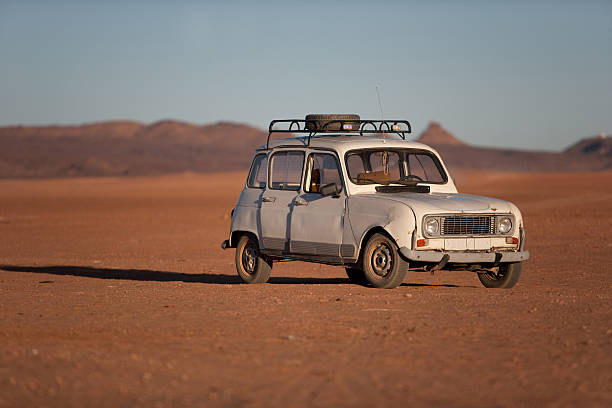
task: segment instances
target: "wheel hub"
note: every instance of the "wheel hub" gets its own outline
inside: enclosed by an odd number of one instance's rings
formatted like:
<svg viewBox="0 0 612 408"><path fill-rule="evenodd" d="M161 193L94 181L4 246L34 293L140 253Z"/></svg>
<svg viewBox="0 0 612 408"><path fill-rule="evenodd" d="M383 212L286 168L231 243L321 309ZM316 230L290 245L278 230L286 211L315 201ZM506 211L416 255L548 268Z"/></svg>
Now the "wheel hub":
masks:
<svg viewBox="0 0 612 408"><path fill-rule="evenodd" d="M257 264L258 252L257 248L253 243L248 243L245 247L243 251L242 258L242 265L244 269L247 273L251 274L255 273L256 268Z"/></svg>
<svg viewBox="0 0 612 408"><path fill-rule="evenodd" d="M371 262L373 270L376 274L382 277L386 276L393 268L393 260L390 248L386 245L384 243L380 243L374 250L371 257Z"/></svg>
<svg viewBox="0 0 612 408"><path fill-rule="evenodd" d="M488 271L486 274L487 277L492 280L501 280L504 278L505 274L502 268L498 267L498 268Z"/></svg>

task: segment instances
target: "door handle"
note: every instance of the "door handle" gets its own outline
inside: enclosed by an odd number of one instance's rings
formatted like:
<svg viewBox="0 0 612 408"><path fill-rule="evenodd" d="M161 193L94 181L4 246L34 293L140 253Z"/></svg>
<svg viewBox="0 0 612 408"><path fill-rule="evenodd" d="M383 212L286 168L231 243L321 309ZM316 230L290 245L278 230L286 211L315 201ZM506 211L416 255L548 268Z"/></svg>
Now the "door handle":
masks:
<svg viewBox="0 0 612 408"><path fill-rule="evenodd" d="M268 196L270 197L263 197L262 200L264 202L274 202L276 201L276 197L272 197Z"/></svg>
<svg viewBox="0 0 612 408"><path fill-rule="evenodd" d="M297 206L308 205L308 203L305 199L301 197L297 197L295 200L295 205Z"/></svg>

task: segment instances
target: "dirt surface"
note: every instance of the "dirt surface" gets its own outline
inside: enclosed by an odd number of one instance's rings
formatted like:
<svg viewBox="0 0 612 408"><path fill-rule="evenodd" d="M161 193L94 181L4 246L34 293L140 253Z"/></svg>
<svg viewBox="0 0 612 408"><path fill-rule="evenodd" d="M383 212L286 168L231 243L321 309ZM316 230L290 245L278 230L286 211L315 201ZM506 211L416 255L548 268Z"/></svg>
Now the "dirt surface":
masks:
<svg viewBox="0 0 612 408"><path fill-rule="evenodd" d="M472 272L410 273L401 287L389 291L350 285L342 268L302 263L275 263L270 284L240 285L233 266L233 251L222 251L219 244L226 236L231 211L241 187L245 174L189 175L148 178L0 181L0 406L140 406L144 407L189 406L283 407L288 406L508 406L612 406L612 343L611 282L612 172L534 175L463 173L456 175L460 191L511 199L523 210L527 231L527 246L532 255L516 288L509 290L485 290Z"/></svg>

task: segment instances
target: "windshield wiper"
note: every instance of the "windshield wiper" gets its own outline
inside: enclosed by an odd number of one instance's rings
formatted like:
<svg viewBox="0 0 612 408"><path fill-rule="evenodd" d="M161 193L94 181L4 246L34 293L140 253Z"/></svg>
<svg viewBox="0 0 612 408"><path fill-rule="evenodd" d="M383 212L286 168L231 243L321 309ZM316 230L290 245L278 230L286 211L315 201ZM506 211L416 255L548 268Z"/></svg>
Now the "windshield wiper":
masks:
<svg viewBox="0 0 612 408"><path fill-rule="evenodd" d="M403 185L416 185L419 183L426 183L427 181L417 176L413 175L406 175L395 181L396 182Z"/></svg>
<svg viewBox="0 0 612 408"><path fill-rule="evenodd" d="M364 177L359 177L357 181L368 181L375 184L379 184L387 186L391 183L389 182L382 182L378 180L368 178Z"/></svg>
<svg viewBox="0 0 612 408"><path fill-rule="evenodd" d="M419 182L414 181L410 181L402 179L398 179L400 180L395 180L390 183L391 184L398 184L404 186L417 186L417 183Z"/></svg>
<svg viewBox="0 0 612 408"><path fill-rule="evenodd" d="M357 181L367 181L375 184L379 184L384 186L388 186L393 184L397 184L401 186L416 187L418 183L425 182L421 180L410 180L406 177L403 177L397 180L393 180L386 182L365 177L360 177Z"/></svg>

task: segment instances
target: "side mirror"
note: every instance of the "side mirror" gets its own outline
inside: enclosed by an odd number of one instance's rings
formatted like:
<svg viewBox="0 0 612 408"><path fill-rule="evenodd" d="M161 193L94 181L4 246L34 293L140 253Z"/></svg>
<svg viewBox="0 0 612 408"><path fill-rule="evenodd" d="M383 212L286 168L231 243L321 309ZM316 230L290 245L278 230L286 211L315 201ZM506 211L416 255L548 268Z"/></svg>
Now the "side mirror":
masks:
<svg viewBox="0 0 612 408"><path fill-rule="evenodd" d="M320 187L319 192L324 196L338 196L342 190L342 186L335 183L330 183Z"/></svg>

